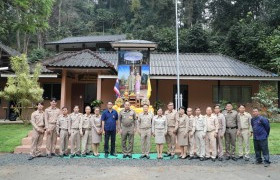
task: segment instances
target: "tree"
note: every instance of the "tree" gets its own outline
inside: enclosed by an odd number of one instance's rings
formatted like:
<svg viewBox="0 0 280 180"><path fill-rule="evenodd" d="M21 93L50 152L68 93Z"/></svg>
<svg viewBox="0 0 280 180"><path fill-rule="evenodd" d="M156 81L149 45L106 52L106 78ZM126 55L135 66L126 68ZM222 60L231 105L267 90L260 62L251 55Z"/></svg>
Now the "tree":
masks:
<svg viewBox="0 0 280 180"><path fill-rule="evenodd" d="M38 102L42 100L43 90L38 83L41 67L38 63L34 69L32 74L30 73L30 69L26 55L22 55L20 56L16 56L11 58L11 68L14 72L15 76L13 77L8 77L8 79L3 91L0 91L0 97L3 98L8 101L12 101L15 102L15 112L16 112L20 115L20 119L24 121L25 123L29 122L28 119L29 119L25 113L28 107L30 107L33 103Z"/></svg>

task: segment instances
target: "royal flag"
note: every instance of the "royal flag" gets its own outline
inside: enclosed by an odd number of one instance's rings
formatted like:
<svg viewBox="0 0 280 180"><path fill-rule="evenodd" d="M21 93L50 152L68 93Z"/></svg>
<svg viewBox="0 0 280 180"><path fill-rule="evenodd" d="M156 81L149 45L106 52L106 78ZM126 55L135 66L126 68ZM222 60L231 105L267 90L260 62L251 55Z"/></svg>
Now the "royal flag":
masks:
<svg viewBox="0 0 280 180"><path fill-rule="evenodd" d="M116 97L119 98L120 96L119 85L119 81L120 80L116 79L116 82L114 86L114 92L116 93Z"/></svg>
<svg viewBox="0 0 280 180"><path fill-rule="evenodd" d="M151 95L152 88L151 87L150 78L148 78L147 83L148 88L147 89L147 99L149 99Z"/></svg>

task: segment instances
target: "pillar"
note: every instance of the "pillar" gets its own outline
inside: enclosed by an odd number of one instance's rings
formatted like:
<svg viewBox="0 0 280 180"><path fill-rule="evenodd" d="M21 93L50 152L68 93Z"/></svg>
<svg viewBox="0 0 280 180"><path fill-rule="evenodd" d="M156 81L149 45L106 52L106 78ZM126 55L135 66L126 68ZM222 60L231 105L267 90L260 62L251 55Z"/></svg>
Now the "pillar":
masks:
<svg viewBox="0 0 280 180"><path fill-rule="evenodd" d="M61 97L60 104L60 108L64 107L66 104L66 93L67 83L66 85L67 81L67 71L64 69L62 69L61 78Z"/></svg>
<svg viewBox="0 0 280 180"><path fill-rule="evenodd" d="M101 81L102 83L102 79L98 77L97 80L97 100L101 100L101 95L102 85Z"/></svg>

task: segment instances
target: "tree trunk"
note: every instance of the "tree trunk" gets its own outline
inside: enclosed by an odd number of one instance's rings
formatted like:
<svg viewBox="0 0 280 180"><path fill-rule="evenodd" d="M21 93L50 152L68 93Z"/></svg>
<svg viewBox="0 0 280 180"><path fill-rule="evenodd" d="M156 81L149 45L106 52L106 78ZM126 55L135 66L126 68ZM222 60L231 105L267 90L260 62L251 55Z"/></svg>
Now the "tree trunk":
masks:
<svg viewBox="0 0 280 180"><path fill-rule="evenodd" d="M42 40L42 32L38 32L37 35L37 48L42 48L42 43L43 45Z"/></svg>
<svg viewBox="0 0 280 180"><path fill-rule="evenodd" d="M29 41L30 37L30 35L25 32L24 34L24 38L23 51L24 54L27 54L28 50Z"/></svg>
<svg viewBox="0 0 280 180"><path fill-rule="evenodd" d="M16 33L17 46L17 50L21 52L21 48L20 35L20 30L21 29L17 28ZM18 9L16 10L17 14L17 20L19 24L20 22L20 15Z"/></svg>
<svg viewBox="0 0 280 180"><path fill-rule="evenodd" d="M60 0L58 6L58 31L60 29L61 25L61 10L62 4L62 0Z"/></svg>
<svg viewBox="0 0 280 180"><path fill-rule="evenodd" d="M195 0L187 0L187 8L186 6L187 12L187 26L188 28L192 27L193 13L193 8L194 2L193 1Z"/></svg>

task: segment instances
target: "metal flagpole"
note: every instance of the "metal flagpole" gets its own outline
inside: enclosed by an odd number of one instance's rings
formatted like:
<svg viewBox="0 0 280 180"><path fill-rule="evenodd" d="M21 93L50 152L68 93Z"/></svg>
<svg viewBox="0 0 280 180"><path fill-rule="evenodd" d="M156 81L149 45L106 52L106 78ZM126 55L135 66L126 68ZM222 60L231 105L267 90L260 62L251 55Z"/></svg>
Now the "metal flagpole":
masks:
<svg viewBox="0 0 280 180"><path fill-rule="evenodd" d="M179 108L180 103L181 105L180 101L180 97L179 99L180 95L180 71L179 66L180 68L179 59L179 50L178 35L178 27L179 29L178 20L178 0L175 0L175 9L176 13L175 11L176 17L176 54L177 70L177 98L178 96L177 101L177 111Z"/></svg>

